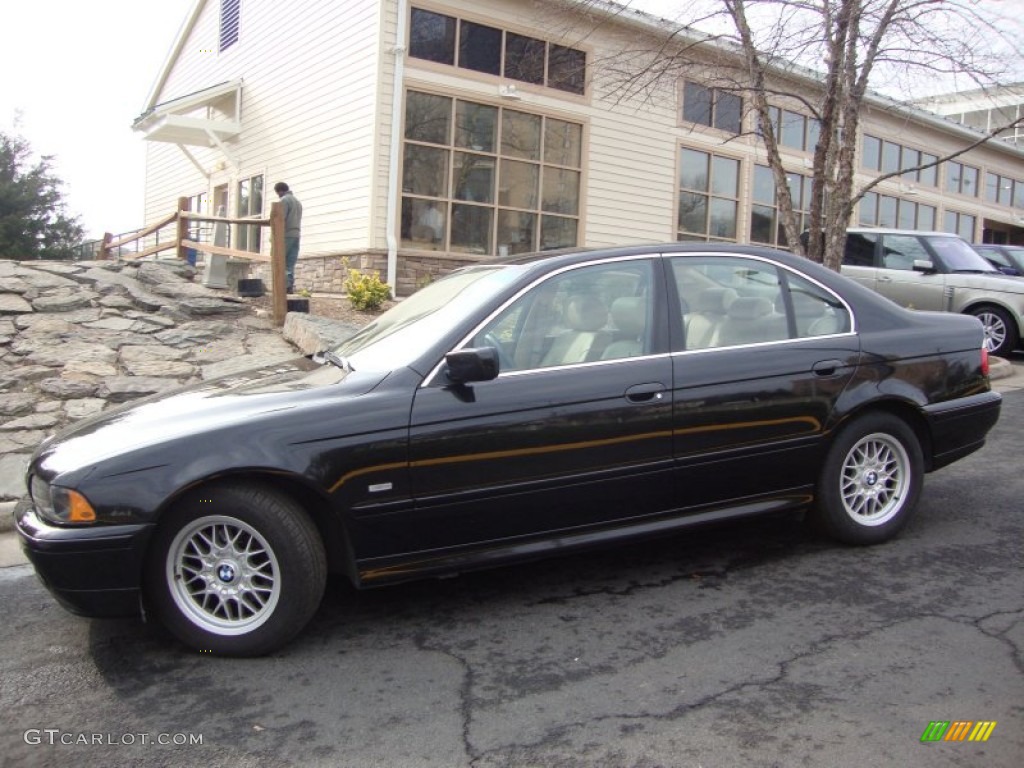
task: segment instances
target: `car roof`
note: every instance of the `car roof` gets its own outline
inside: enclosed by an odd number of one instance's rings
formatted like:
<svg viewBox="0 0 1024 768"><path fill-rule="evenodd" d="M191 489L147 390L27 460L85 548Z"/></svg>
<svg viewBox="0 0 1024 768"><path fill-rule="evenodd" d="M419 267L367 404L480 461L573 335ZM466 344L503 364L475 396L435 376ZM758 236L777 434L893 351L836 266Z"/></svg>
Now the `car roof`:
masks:
<svg viewBox="0 0 1024 768"><path fill-rule="evenodd" d="M847 233L853 233L862 234L866 233L883 234L898 234L920 236L942 237L962 239L960 236L954 233L926 230L915 230L891 228L860 227L846 229Z"/></svg>
<svg viewBox="0 0 1024 768"><path fill-rule="evenodd" d="M669 242L607 247L581 247L550 251L519 254L489 260L481 264L526 266L520 285L533 279L532 275L591 261L659 254L665 255L706 254L738 255L765 258L810 277L831 290L839 292L849 301L861 307L872 305L871 314L881 317L901 308L870 289L821 264L799 255L766 246L730 243Z"/></svg>

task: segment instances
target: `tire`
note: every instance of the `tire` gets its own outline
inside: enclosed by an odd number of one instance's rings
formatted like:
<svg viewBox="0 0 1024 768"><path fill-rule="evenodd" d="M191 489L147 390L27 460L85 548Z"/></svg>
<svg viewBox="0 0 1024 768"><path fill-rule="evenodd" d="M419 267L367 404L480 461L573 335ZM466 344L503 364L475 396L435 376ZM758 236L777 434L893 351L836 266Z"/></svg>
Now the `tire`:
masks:
<svg viewBox="0 0 1024 768"><path fill-rule="evenodd" d="M879 543L891 539L903 528L917 507L924 473L923 453L917 436L903 420L888 414L876 413L860 417L842 430L834 440L819 475L816 506L813 519L819 529L831 537L845 543L858 545Z"/></svg>
<svg viewBox="0 0 1024 768"><path fill-rule="evenodd" d="M1006 357L1016 348L1019 338L1016 325L1010 314L1001 308L992 306L985 306L972 309L970 314L979 319L984 327L984 345L992 355Z"/></svg>
<svg viewBox="0 0 1024 768"><path fill-rule="evenodd" d="M161 523L147 567L147 590L160 621L182 642L200 652L232 656L254 656L269 653L283 646L307 624L321 602L326 582L326 555L318 531L304 510L287 496L262 485L244 486L226 485L206 488L173 507Z"/></svg>

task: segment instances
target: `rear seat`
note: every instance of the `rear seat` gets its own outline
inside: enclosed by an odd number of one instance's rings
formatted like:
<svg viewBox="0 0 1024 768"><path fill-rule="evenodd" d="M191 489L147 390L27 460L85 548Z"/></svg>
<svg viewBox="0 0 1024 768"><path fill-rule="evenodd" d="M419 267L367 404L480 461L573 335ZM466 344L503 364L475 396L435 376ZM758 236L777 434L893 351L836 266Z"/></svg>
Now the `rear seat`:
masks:
<svg viewBox="0 0 1024 768"><path fill-rule="evenodd" d="M693 310L684 316L686 349L698 349L716 346L716 335L719 325L723 322L730 307L738 298L736 291L725 287L716 287L703 290L697 297Z"/></svg>
<svg viewBox="0 0 1024 768"><path fill-rule="evenodd" d="M775 312L772 301L762 297L739 297L730 305L727 317L720 325L717 335L717 346L731 346L781 340L788 338L784 315Z"/></svg>

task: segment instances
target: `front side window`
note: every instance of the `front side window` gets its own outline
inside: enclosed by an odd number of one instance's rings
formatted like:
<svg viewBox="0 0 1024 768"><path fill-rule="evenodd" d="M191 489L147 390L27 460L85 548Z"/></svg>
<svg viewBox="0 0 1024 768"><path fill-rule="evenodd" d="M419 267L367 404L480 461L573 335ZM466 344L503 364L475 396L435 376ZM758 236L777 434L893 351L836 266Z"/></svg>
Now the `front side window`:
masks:
<svg viewBox="0 0 1024 768"><path fill-rule="evenodd" d="M735 241L737 237L737 219L740 164L739 160L683 147L680 157L679 176L679 199L677 217L677 240L714 241Z"/></svg>
<svg viewBox="0 0 1024 768"><path fill-rule="evenodd" d="M913 269L914 260L930 261L931 257L918 237L907 235L885 235L882 240L881 259L880 268L909 271Z"/></svg>
<svg viewBox="0 0 1024 768"><path fill-rule="evenodd" d="M550 249L578 244L582 164L582 125L537 114L410 90L406 97L406 112L401 233L403 247L426 250L495 255Z"/></svg>
<svg viewBox="0 0 1024 768"><path fill-rule="evenodd" d="M652 265L648 259L575 268L550 278L526 292L484 325L469 342L470 347L493 346L499 349L502 372L528 370L642 356L654 352L653 303L651 286Z"/></svg>

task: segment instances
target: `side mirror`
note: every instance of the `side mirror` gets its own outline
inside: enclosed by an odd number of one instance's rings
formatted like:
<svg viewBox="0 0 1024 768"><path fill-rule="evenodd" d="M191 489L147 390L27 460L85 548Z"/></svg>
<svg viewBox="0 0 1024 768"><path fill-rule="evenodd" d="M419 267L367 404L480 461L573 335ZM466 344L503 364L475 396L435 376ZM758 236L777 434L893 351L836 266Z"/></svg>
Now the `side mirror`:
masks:
<svg viewBox="0 0 1024 768"><path fill-rule="evenodd" d="M500 366L497 349L493 347L479 347L462 349L448 353L445 357L447 365L447 377L452 383L459 384L492 380L498 376Z"/></svg>
<svg viewBox="0 0 1024 768"><path fill-rule="evenodd" d="M933 262L929 260L915 259L912 266L913 271L927 273L936 272Z"/></svg>

